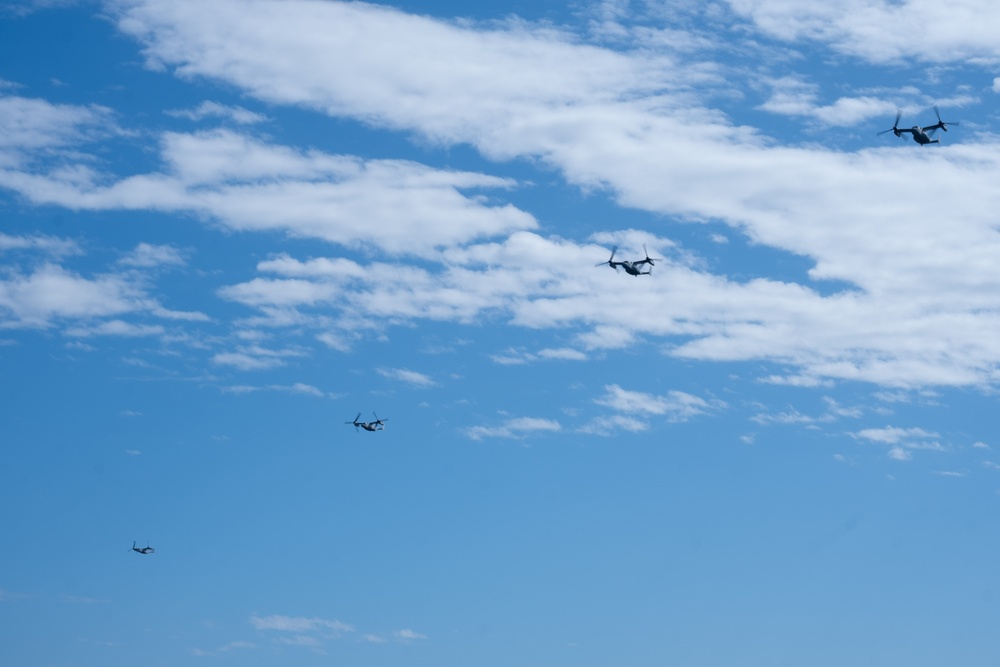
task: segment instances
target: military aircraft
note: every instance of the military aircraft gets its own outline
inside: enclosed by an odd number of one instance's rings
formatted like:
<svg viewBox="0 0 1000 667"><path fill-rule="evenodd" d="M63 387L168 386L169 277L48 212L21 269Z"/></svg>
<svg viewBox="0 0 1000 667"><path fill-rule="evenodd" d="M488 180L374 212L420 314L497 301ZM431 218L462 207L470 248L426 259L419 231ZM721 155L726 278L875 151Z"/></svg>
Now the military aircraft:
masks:
<svg viewBox="0 0 1000 667"><path fill-rule="evenodd" d="M654 266L654 258L649 257L645 244L643 246L645 255L644 259L632 261L624 260L617 262L613 259L617 250L617 246L613 246L610 259L604 262L599 263L594 266L609 265L617 271L619 267L624 268L627 274L634 276L645 275L650 275L652 267ZM642 272L641 268L643 264L648 264L650 268ZM655 259L659 262L659 257Z"/></svg>
<svg viewBox="0 0 1000 667"><path fill-rule="evenodd" d="M373 432L381 430L384 430L384 422L388 420L379 419L377 415L373 410L373 414L375 417L375 421L367 422L359 422L358 420L361 415L360 411L353 421L344 422L346 424L353 424L356 428L360 427L367 431Z"/></svg>
<svg viewBox="0 0 1000 667"><path fill-rule="evenodd" d="M942 120L937 106L933 107L939 123L924 127L914 126L911 128L899 128L898 124L901 117L901 110L897 112L897 115L892 128L877 133L877 136L890 132L894 133L896 137L901 137L903 133L911 133L913 140L919 144L924 145L932 143L940 143L940 140L932 138L937 130L947 131L947 125L960 125L956 122L946 122Z"/></svg>
<svg viewBox="0 0 1000 667"><path fill-rule="evenodd" d="M147 547L142 548L138 548L134 540L131 550L141 554L146 555L154 553L155 549L147 545Z"/></svg>

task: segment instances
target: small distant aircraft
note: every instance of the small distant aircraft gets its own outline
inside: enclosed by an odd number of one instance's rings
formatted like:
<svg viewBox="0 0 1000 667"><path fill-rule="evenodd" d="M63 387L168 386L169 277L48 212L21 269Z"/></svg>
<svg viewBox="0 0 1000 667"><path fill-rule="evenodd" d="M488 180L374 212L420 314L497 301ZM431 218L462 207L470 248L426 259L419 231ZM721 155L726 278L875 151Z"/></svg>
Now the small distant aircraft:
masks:
<svg viewBox="0 0 1000 667"><path fill-rule="evenodd" d="M384 430L384 422L388 420L379 419L377 415L373 410L373 415L375 416L375 420L370 422L359 422L358 420L361 415L360 411L353 421L345 422L345 424L353 424L356 428L360 427L367 431L373 432L381 430Z"/></svg>
<svg viewBox="0 0 1000 667"><path fill-rule="evenodd" d="M932 143L940 143L940 140L931 138L937 130L947 131L947 125L959 125L959 122L946 122L942 120L937 106L933 107L939 123L926 127L914 126L911 128L899 128L898 124L901 117L901 110L897 112L897 115L892 128L877 133L877 136L890 132L894 133L896 137L901 137L903 133L911 133L913 140L919 144L924 145Z"/></svg>
<svg viewBox="0 0 1000 667"><path fill-rule="evenodd" d="M146 555L154 553L155 549L147 545L146 547L142 548L138 548L134 540L131 550L141 554Z"/></svg>
<svg viewBox="0 0 1000 667"><path fill-rule="evenodd" d="M624 268L627 274L634 276L645 275L650 275L652 267L654 266L654 258L649 257L645 244L643 246L645 255L644 259L632 261L626 260L616 262L613 259L617 250L617 246L613 246L610 259L604 262L599 263L594 266L609 265L617 271L619 267ZM641 271L641 265L648 264L650 268L645 271ZM656 258L658 262L660 258Z"/></svg>

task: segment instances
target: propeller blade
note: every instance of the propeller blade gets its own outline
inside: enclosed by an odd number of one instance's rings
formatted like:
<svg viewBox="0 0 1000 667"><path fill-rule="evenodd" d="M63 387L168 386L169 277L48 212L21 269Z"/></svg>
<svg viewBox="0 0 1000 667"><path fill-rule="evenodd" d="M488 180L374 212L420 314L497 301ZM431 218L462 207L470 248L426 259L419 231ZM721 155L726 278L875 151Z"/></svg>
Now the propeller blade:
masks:
<svg viewBox="0 0 1000 667"><path fill-rule="evenodd" d="M645 243L643 247L645 254L645 259L647 263L651 266L655 265L655 261L662 261L663 258L651 258L648 254Z"/></svg>
<svg viewBox="0 0 1000 667"><path fill-rule="evenodd" d="M890 132L896 132L897 136L901 136L898 131L898 124L901 118L901 110L897 110L897 114L895 118L893 127L891 128L877 133L877 136Z"/></svg>

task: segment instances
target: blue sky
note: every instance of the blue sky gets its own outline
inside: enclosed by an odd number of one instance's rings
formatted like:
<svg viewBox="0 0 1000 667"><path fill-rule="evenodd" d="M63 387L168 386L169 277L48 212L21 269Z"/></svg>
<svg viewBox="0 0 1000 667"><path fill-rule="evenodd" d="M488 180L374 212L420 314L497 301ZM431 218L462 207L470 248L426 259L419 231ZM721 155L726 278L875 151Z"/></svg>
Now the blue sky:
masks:
<svg viewBox="0 0 1000 667"><path fill-rule="evenodd" d="M372 4L257 0L40 0L0 6L0 434L4 455L0 471L0 661L18 665L692 665L995 665L1000 585L996 569L1000 468L994 413L1000 370L999 116L1000 10L991 2L752 0ZM931 147L885 133L899 108L903 127L934 124L934 105L953 126ZM595 266L609 257L641 259L644 245L657 261L650 276L634 277ZM387 418L386 430L369 434L344 423L359 413ZM129 551L133 541L157 548L147 557Z"/></svg>

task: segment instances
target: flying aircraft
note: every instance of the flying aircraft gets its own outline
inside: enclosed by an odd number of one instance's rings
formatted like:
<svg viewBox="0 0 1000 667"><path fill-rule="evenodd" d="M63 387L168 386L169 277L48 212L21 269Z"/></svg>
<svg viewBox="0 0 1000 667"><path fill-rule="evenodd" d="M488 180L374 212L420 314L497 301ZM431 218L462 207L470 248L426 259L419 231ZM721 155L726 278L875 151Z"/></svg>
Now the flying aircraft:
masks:
<svg viewBox="0 0 1000 667"><path fill-rule="evenodd" d="M353 424L356 428L360 427L367 431L373 432L381 430L384 430L384 422L388 420L379 419L377 415L373 410L373 415L375 415L375 420L370 422L359 422L358 420L361 415L360 411L353 421L345 422L345 424Z"/></svg>
<svg viewBox="0 0 1000 667"><path fill-rule="evenodd" d="M146 555L154 553L155 549L147 545L147 547L142 548L138 548L134 540L131 550L141 554Z"/></svg>
<svg viewBox="0 0 1000 667"><path fill-rule="evenodd" d="M624 268L627 274L634 276L645 275L650 275L652 267L654 266L654 258L649 257L645 244L643 246L645 255L644 259L632 261L624 260L617 262L613 259L617 250L617 246L613 246L610 259L604 262L599 263L594 266L609 265L617 271L619 267ZM650 268L642 272L641 268L643 264L648 264ZM655 259L659 262L659 257Z"/></svg>
<svg viewBox="0 0 1000 667"><path fill-rule="evenodd" d="M911 128L899 128L898 124L901 117L901 110L897 112L897 115L892 128L877 133L877 136L890 132L894 133L896 137L901 137L903 133L911 133L912 137L918 144L923 145L934 143L940 143L940 140L931 138L937 130L947 131L947 125L960 125L956 122L946 122L942 120L937 106L933 107L939 123L925 127L915 126Z"/></svg>

